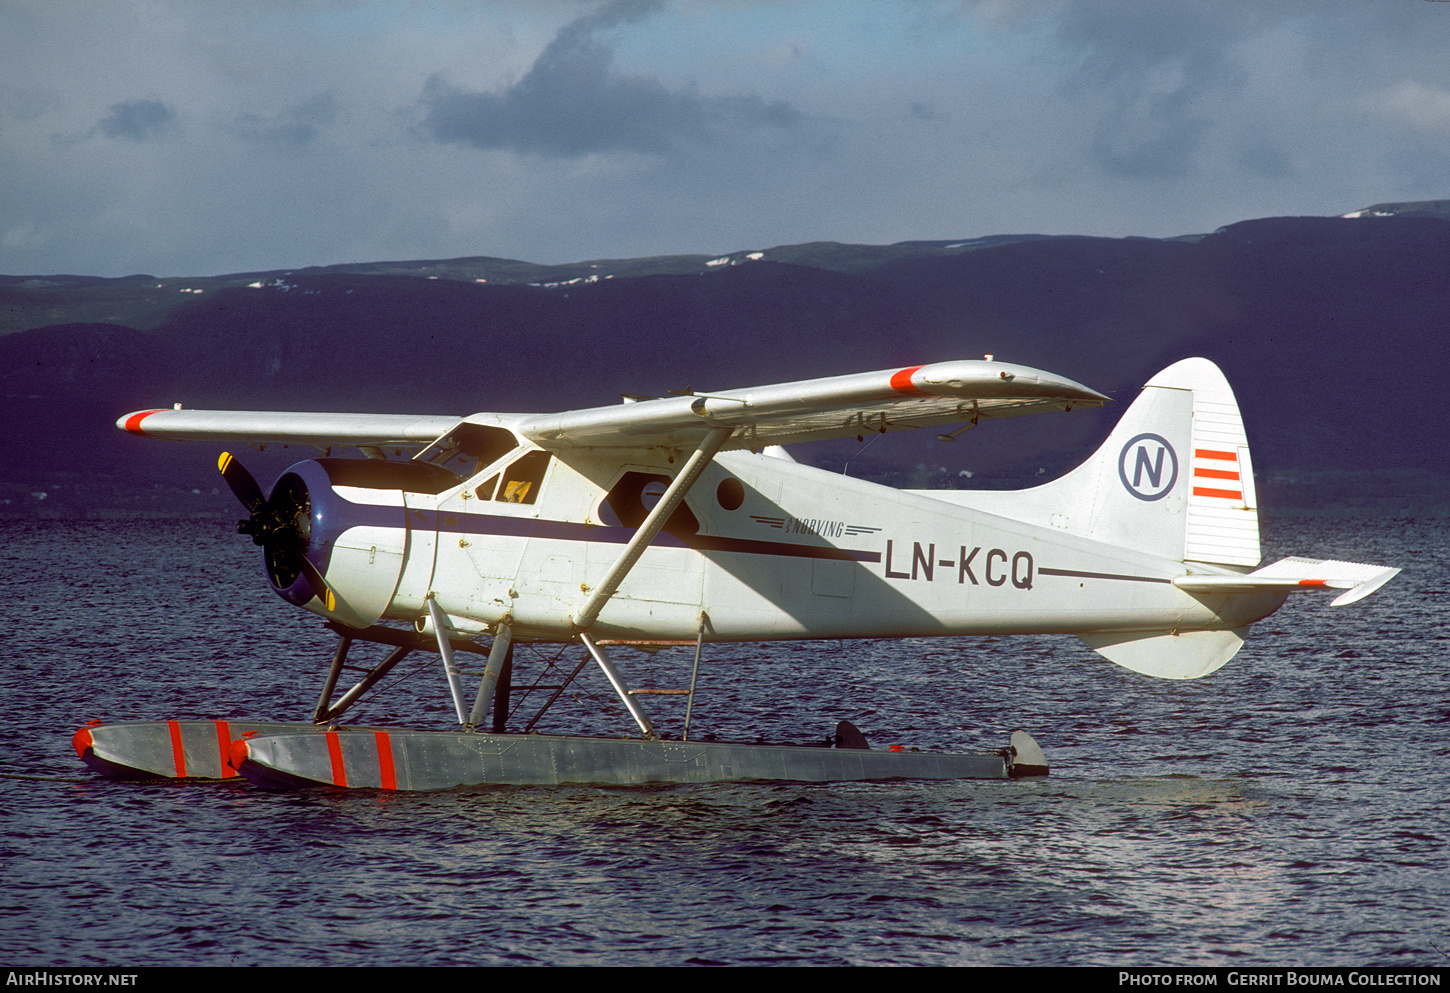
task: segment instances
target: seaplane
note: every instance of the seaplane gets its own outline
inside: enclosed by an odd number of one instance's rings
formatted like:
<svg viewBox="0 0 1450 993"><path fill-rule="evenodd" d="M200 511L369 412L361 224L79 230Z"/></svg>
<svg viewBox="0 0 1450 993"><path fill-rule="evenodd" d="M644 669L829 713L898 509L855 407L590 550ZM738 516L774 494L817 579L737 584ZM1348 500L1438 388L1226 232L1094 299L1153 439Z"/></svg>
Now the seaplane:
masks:
<svg viewBox="0 0 1450 993"><path fill-rule="evenodd" d="M559 413L446 416L150 409L121 416L117 427L142 439L315 446L327 454L289 467L266 493L235 456L222 451L218 469L249 515L237 528L261 548L268 582L282 599L316 615L340 638L311 720L93 722L74 734L75 751L93 769L115 777L248 780L264 786L426 790L478 785L687 783L756 780L1016 779L1048 774L1045 754L1026 730L1013 731L1005 748L977 754L875 748L847 721L817 746L692 739L689 720L702 653L713 643L1071 633L1104 658L1150 678L1195 679L1215 672L1236 654L1253 624L1277 610L1292 593L1334 590L1333 607L1356 603L1399 573L1390 566L1296 557L1262 565L1254 470L1236 399L1220 368L1205 358L1182 359L1149 380L1096 452L1061 478L1019 491L896 489L795 462L785 445L941 426L950 439L986 420L1098 408L1110 398L1073 380L988 357L723 391L693 391ZM342 715L410 652L437 654L456 725L422 729L344 725ZM619 646L694 648L683 727L661 732L615 659ZM633 722L615 738L540 733L537 719L592 660ZM526 727L508 727L514 645L582 645L581 660ZM387 657L371 668L346 665L354 642L386 645ZM337 700L333 696L347 668L364 674Z"/></svg>

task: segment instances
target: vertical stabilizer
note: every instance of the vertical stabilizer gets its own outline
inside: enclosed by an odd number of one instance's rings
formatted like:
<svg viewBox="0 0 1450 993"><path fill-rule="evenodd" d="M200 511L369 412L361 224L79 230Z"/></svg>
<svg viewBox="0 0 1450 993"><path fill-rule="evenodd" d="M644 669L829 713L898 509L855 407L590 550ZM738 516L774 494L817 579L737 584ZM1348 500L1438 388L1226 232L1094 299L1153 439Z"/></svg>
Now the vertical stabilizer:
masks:
<svg viewBox="0 0 1450 993"><path fill-rule="evenodd" d="M1150 379L1099 450L1067 475L1044 485L1021 491L965 491L931 494L996 514L1177 561L1194 561L1234 567L1254 567L1260 560L1256 501L1248 446L1235 398L1221 371L1209 359L1191 358L1176 363Z"/></svg>

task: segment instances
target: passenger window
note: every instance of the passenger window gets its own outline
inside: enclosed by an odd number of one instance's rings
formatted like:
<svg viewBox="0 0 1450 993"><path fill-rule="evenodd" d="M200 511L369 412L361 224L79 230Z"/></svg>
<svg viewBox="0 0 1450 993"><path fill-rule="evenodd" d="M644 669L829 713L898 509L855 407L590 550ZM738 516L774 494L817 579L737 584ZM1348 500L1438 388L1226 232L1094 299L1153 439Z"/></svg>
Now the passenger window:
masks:
<svg viewBox="0 0 1450 993"><path fill-rule="evenodd" d="M503 475L495 500L501 502L525 504L533 504L537 499L540 486L551 457L549 452L542 451L533 451L521 457L511 464Z"/></svg>
<svg viewBox="0 0 1450 993"><path fill-rule="evenodd" d="M620 478L606 495L599 508L600 522L610 526L636 528L642 524L649 512L657 503L671 482L668 475L629 471ZM700 524L686 502L681 502L664 525L666 532L683 539L699 533Z"/></svg>

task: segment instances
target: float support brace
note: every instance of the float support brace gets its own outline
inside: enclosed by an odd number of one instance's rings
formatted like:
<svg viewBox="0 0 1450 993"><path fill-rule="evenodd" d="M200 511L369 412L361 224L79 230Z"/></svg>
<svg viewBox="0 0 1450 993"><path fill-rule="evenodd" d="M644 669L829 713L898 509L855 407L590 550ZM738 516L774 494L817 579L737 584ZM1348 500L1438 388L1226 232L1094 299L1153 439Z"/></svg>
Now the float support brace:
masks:
<svg viewBox="0 0 1450 993"><path fill-rule="evenodd" d="M453 654L448 635L448 629L442 612L434 596L430 594L427 599L428 608L440 654L442 658L456 712L457 720L460 725L465 724L462 698L462 689L459 677L459 671L453 661Z"/></svg>
<svg viewBox="0 0 1450 993"><path fill-rule="evenodd" d="M343 634L326 678L313 715L313 722L319 724L325 721L334 691L353 639L349 635Z"/></svg>
<svg viewBox="0 0 1450 993"><path fill-rule="evenodd" d="M482 724L493 701L499 678L512 643L511 626L505 623L500 623L489 653L486 665L468 722L469 726L476 728Z"/></svg>
<svg viewBox="0 0 1450 993"><path fill-rule="evenodd" d="M649 719L631 693L625 680L612 664L602 646L598 645L587 633L581 632L579 637L605 675L646 738L653 738L657 737Z"/></svg>

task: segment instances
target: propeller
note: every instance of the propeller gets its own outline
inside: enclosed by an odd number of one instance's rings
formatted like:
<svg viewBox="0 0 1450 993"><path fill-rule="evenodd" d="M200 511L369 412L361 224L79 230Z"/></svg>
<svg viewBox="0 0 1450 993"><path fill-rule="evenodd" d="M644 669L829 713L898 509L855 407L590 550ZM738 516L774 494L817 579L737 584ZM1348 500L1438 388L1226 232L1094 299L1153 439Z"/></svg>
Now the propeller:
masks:
<svg viewBox="0 0 1450 993"><path fill-rule="evenodd" d="M298 478L289 474L279 481L269 500L251 473L228 452L223 452L218 461L218 467L231 490L251 515L248 519L238 521L237 533L250 535L254 544L263 548L269 576L276 587L286 590L300 575L305 576L314 594L330 612L336 608L336 596L319 570L307 556L311 522L311 503L305 484Z"/></svg>

